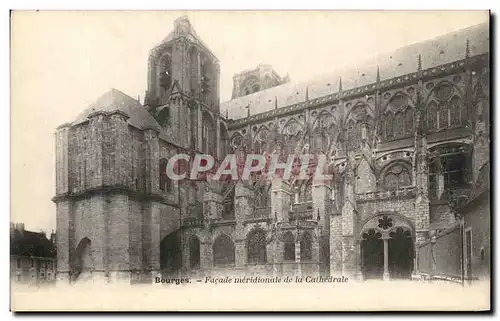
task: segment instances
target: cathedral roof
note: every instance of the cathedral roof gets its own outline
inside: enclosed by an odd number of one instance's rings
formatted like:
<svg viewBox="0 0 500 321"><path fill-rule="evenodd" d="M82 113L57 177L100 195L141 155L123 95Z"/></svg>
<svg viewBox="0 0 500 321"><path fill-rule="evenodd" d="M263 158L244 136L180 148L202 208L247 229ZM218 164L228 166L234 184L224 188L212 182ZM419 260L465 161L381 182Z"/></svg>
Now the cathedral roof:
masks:
<svg viewBox="0 0 500 321"><path fill-rule="evenodd" d="M421 55L421 68L426 69L430 68L466 58L466 44L469 40L469 55L473 56L489 52L489 24L482 24L463 29L426 41L409 45L388 53L379 55L351 68L345 68L317 77L312 82L296 83L288 83L224 102L220 105L221 113L226 114L226 109L229 119L240 119L248 116L248 105L250 110L250 115L259 114L274 109L276 99L278 108L304 102L306 98L313 99L339 92L339 82L341 77L343 91L377 82L377 66L382 81L417 71L419 55Z"/></svg>
<svg viewBox="0 0 500 321"><path fill-rule="evenodd" d="M88 116L96 112L103 112L108 113L116 111L120 111L128 116L128 123L137 128L141 129L150 127L160 129L161 127L154 118L147 110L146 108L139 103L139 101L116 89L112 89L101 96L78 116L72 125L76 125L87 120Z"/></svg>

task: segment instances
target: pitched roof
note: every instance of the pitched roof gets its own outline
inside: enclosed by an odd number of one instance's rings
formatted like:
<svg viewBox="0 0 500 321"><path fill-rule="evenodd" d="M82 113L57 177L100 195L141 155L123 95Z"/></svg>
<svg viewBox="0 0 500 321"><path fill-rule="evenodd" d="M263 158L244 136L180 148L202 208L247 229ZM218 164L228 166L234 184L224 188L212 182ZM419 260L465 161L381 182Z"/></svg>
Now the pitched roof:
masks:
<svg viewBox="0 0 500 321"><path fill-rule="evenodd" d="M48 257L56 257L56 248L54 244L50 241L47 238L44 234L23 230L25 231L20 231L16 229L12 231L10 238L11 246L10 254L20 256Z"/></svg>
<svg viewBox="0 0 500 321"><path fill-rule="evenodd" d="M278 108L306 101L306 92L308 92L308 98L313 99L339 92L339 81L342 77L342 89L346 90L377 82L377 65L380 72L380 80L385 80L417 71L418 65L418 58L421 54L422 69L426 69L459 60L464 59L466 55L466 44L469 40L470 57L489 52L489 24L481 24L450 33L427 41L409 45L388 53L378 55L358 65L342 69L316 77L312 82L294 83L289 83L271 88L221 103L220 109L222 114L228 113L229 119L238 119L248 117L246 106L250 105L250 115L262 113L275 108L275 98L277 102Z"/></svg>
<svg viewBox="0 0 500 321"><path fill-rule="evenodd" d="M76 125L87 120L89 115L99 111L108 113L116 111L122 112L129 116L128 123L133 126L140 129L150 127L159 129L160 131L161 127L154 118L147 110L144 106L143 106L135 99L116 89L111 89L100 97L92 104L80 114L72 124L72 125Z"/></svg>

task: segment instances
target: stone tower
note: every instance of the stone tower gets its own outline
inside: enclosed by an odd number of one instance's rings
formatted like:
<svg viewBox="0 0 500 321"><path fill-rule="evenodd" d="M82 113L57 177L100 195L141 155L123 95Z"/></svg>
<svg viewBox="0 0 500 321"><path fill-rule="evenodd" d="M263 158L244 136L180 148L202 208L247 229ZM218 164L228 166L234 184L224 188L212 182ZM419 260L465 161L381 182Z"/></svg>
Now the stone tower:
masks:
<svg viewBox="0 0 500 321"><path fill-rule="evenodd" d="M148 62L148 88L144 107L140 102L117 90L113 89L101 96L72 122L59 126L56 132L56 194L53 199L57 209L58 282L69 283L92 280L118 281L130 283L149 282L160 274L162 253L160 247L166 235L176 235L181 228L179 218L189 212L187 201L191 202L189 185L166 180L166 160L176 153L209 152L214 155L225 155L227 132L225 121L219 114L219 64L216 58L199 39L186 16L175 20L173 31L157 46L151 50Z"/></svg>
<svg viewBox="0 0 500 321"><path fill-rule="evenodd" d="M187 17L183 16L175 20L174 29L161 43L151 50L148 62L148 86L145 103L151 113L164 128L170 137L174 137L176 144L185 149L196 151L204 151L210 147L215 148L218 135L212 135L208 141L203 139L205 135L209 136L213 133L220 132L214 130L219 122L219 85L220 67L219 62L196 33ZM208 126L212 130L204 130Z"/></svg>
<svg viewBox="0 0 500 321"><path fill-rule="evenodd" d="M233 84L232 99L244 96L270 88L284 84L290 81L290 78L288 74L282 78L276 72L271 65L265 64L260 64L254 69L244 71L233 76Z"/></svg>

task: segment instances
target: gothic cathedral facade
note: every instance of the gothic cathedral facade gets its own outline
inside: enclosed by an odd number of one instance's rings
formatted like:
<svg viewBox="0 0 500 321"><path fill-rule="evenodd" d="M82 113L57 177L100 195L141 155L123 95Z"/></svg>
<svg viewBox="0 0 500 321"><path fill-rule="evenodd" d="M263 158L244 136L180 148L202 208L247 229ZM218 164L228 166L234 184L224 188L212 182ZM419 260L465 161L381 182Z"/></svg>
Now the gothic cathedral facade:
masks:
<svg viewBox="0 0 500 321"><path fill-rule="evenodd" d="M221 103L219 96L220 63L198 36L187 18L182 16L174 22L174 30L157 46L150 51L146 94L143 104L117 90L108 91L72 122L59 126L56 133L56 194L53 200L57 209L57 279L62 282L102 279L107 281L150 282L157 276L262 275L346 276L361 278L409 278L416 270L416 245L428 239L430 232L444 229L455 221L453 203L466 195L478 177L479 170L489 159L489 83L489 28L485 25L475 26L437 39L403 48L383 61L368 68L356 67L354 72L305 84L291 84L288 75L282 78L267 64L234 76L232 100ZM165 172L169 158L177 154L209 153L218 159L239 151L300 153L304 151L327 154L333 177L331 181L316 183L307 180L260 182L239 181L212 183L201 181L172 181Z"/></svg>

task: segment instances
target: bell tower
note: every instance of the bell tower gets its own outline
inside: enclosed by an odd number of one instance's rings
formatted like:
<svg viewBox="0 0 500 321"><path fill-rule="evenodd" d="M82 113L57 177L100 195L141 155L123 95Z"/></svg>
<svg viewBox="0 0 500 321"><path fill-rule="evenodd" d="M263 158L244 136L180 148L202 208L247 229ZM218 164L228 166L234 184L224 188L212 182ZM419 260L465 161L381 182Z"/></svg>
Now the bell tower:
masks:
<svg viewBox="0 0 500 321"><path fill-rule="evenodd" d="M162 42L150 51L148 63L148 88L146 94L145 104L150 112L167 132L169 136L174 138L181 147L193 150L200 150L202 143L202 113L207 112L214 118L219 115L219 84L220 68L219 61L197 35L189 20L185 15L174 21L174 28ZM210 121L215 124L215 118Z"/></svg>

